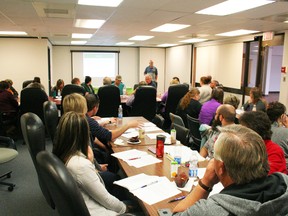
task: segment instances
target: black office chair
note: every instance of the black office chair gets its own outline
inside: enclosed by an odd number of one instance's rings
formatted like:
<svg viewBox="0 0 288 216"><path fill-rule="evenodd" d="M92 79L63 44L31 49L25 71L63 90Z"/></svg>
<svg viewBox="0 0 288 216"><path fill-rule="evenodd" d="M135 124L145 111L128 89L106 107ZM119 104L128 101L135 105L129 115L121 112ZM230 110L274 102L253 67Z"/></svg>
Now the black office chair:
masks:
<svg viewBox="0 0 288 216"><path fill-rule="evenodd" d="M164 120L165 118L164 128L170 128L171 122L169 114L171 113L175 114L177 106L181 98L187 93L189 89L188 89L187 85L181 84L177 84L175 85L171 85L168 89L168 95L167 100L165 106L165 113L163 114Z"/></svg>
<svg viewBox="0 0 288 216"><path fill-rule="evenodd" d="M185 127L185 125L181 117L175 114L171 113L169 113L171 122L172 123L179 125L183 127Z"/></svg>
<svg viewBox="0 0 288 216"><path fill-rule="evenodd" d="M55 132L56 134L56 130L58 123L58 109L55 103L51 101L45 101L43 105L44 118L45 122L45 126L48 133L49 134L52 141L53 143Z"/></svg>
<svg viewBox="0 0 288 216"><path fill-rule="evenodd" d="M29 84L33 82L33 80L27 80L23 82L22 85L22 89L23 89L29 85Z"/></svg>
<svg viewBox="0 0 288 216"><path fill-rule="evenodd" d="M25 142L28 146L28 149L31 157L38 176L38 180L40 188L47 202L50 206L51 208L55 209L55 205L53 200L52 199L46 184L40 174L38 165L36 161L36 157L39 152L45 150L45 144L46 146L45 139L45 128L41 120L36 114L32 113L25 113L25 114L21 116L21 126L23 137L25 141Z"/></svg>
<svg viewBox="0 0 288 216"><path fill-rule="evenodd" d="M172 123L171 127L173 127L176 131L176 139L180 141L182 145L189 146L189 129L188 129L183 126L179 125L175 123Z"/></svg>
<svg viewBox="0 0 288 216"><path fill-rule="evenodd" d="M101 86L98 90L98 94L97 92L100 101L99 108L97 114L98 116L103 117L117 117L118 115L118 110L120 103L121 105L120 91L118 87L114 85L104 85L106 86Z"/></svg>
<svg viewBox="0 0 288 216"><path fill-rule="evenodd" d="M16 147L12 138L0 136L0 164L8 162L12 160L17 157L18 153L16 150ZM11 176L12 171L9 171L5 173L0 175L0 180L1 178L0 185L3 185L8 186L8 191L13 191L15 186L17 186L13 183L7 182L3 182L3 179L8 178L12 177Z"/></svg>
<svg viewBox="0 0 288 216"><path fill-rule="evenodd" d="M17 111L1 112L0 110L0 136L10 136L15 134L11 134L13 131L10 130L14 128L18 133L18 126L19 114Z"/></svg>
<svg viewBox="0 0 288 216"><path fill-rule="evenodd" d="M45 101L48 101L48 97L46 93L46 92L39 88L32 88L28 87L30 88L25 88L21 91L20 104L20 116L28 112L30 112L35 113L44 123L44 116L43 109L43 105Z"/></svg>
<svg viewBox="0 0 288 216"><path fill-rule="evenodd" d="M59 215L64 216L89 216L90 214L85 203L82 195L74 179L65 166L62 161L55 156L55 155L51 153L46 151L41 151L43 152L38 153L36 158L40 173L43 178L54 201Z"/></svg>
<svg viewBox="0 0 288 216"><path fill-rule="evenodd" d="M157 114L156 114L154 118L152 119L152 123L153 123L158 127L162 129L163 127L163 125L165 120L164 119L161 115Z"/></svg>
<svg viewBox="0 0 288 216"><path fill-rule="evenodd" d="M190 132L189 137L190 135L191 141L191 148L194 150L200 151L201 139L202 139L200 134L199 127L200 127L199 120L195 118L194 118L187 114L187 121Z"/></svg>
<svg viewBox="0 0 288 216"><path fill-rule="evenodd" d="M155 117L156 113L157 106L156 105L156 88L155 88L151 86L139 86L136 91L135 94L135 98L132 105L130 116L142 116L148 120L151 121Z"/></svg>

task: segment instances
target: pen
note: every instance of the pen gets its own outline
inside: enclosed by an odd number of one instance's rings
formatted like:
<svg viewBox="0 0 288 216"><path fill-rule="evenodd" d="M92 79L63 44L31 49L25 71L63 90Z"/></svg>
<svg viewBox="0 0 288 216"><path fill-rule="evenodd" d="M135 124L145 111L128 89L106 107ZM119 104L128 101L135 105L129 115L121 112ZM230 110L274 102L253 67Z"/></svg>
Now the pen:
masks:
<svg viewBox="0 0 288 216"><path fill-rule="evenodd" d="M186 198L186 196L180 196L182 197L178 197L167 202L169 203L181 200Z"/></svg>
<svg viewBox="0 0 288 216"><path fill-rule="evenodd" d="M144 188L153 184L158 183L158 181L153 181L155 182L152 182L148 184L141 186L141 188Z"/></svg>
<svg viewBox="0 0 288 216"><path fill-rule="evenodd" d="M140 157L137 157L128 159L129 160L134 160L142 158Z"/></svg>

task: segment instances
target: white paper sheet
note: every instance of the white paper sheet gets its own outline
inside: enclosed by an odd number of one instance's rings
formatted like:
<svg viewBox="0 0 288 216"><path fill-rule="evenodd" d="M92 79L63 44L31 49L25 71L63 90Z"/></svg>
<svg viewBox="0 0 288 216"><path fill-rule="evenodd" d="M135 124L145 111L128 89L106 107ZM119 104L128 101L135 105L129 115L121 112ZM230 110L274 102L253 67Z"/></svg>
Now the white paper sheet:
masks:
<svg viewBox="0 0 288 216"><path fill-rule="evenodd" d="M116 153L110 154L115 157L123 160L127 160L143 156L148 154L148 153L144 151L140 151L136 149L133 149L129 150Z"/></svg>
<svg viewBox="0 0 288 216"><path fill-rule="evenodd" d="M174 158L176 152L176 148L179 154L179 147L180 149L181 157L181 161L184 162L185 162L189 161L192 154L192 150L189 147L185 146L178 146L172 145L174 146L164 146L164 152L170 155ZM197 152L199 151L193 151L197 153L198 160L201 161L206 160Z"/></svg>
<svg viewBox="0 0 288 216"><path fill-rule="evenodd" d="M160 160L155 157L151 155L146 155L142 156L134 160L124 160L129 164L127 165L133 166L137 168L143 167L149 165L157 163L162 162L162 160Z"/></svg>

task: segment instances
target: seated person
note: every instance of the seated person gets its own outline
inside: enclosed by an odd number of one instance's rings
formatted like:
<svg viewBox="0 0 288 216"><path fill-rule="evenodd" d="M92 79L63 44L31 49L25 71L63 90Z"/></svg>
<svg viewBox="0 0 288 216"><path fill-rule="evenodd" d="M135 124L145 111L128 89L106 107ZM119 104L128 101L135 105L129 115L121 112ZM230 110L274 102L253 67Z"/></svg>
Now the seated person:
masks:
<svg viewBox="0 0 288 216"><path fill-rule="evenodd" d="M202 87L199 87L200 94L200 98L199 101L202 105L203 104L207 101L210 100L212 91L212 89L209 84L210 84L211 80L211 76L202 76L200 79L200 86Z"/></svg>
<svg viewBox="0 0 288 216"><path fill-rule="evenodd" d="M204 124L211 125L213 119L217 109L223 102L223 97L224 93L222 89L220 88L215 88L214 90L213 88L211 99L203 104L200 111L199 116L199 122L200 124Z"/></svg>
<svg viewBox="0 0 288 216"><path fill-rule="evenodd" d="M56 96L60 96L63 88L64 88L64 81L62 79L58 79L55 86L51 88L51 96L56 97Z"/></svg>
<svg viewBox="0 0 288 216"><path fill-rule="evenodd" d="M288 169L288 118L286 114L286 107L281 103L276 101L268 104L267 110L267 114L269 118L272 125L271 124L271 129L272 133L271 140L277 144L283 149L285 158L286 160L286 166Z"/></svg>
<svg viewBox="0 0 288 216"><path fill-rule="evenodd" d="M235 116L236 116L236 112L234 107L228 104L224 104L226 105L221 105L217 108L215 117L214 118L211 129L207 134L206 137L202 137L203 142L205 139L206 141L204 145L200 150L200 155L205 158L208 157L211 159L214 157L214 144L218 137L221 131L221 128L234 124Z"/></svg>
<svg viewBox="0 0 288 216"><path fill-rule="evenodd" d="M92 85L92 78L89 76L85 76L85 83L84 81L81 85L88 94L94 94L94 89Z"/></svg>
<svg viewBox="0 0 288 216"><path fill-rule="evenodd" d="M245 111L255 111L254 108L257 111L261 111L266 112L266 106L263 99L262 98L262 93L260 89L256 87L252 88L251 87L250 94L250 98L243 106Z"/></svg>
<svg viewBox="0 0 288 216"><path fill-rule="evenodd" d="M76 85L81 86L81 82L79 78L76 77L71 80L71 84L72 84Z"/></svg>
<svg viewBox="0 0 288 216"><path fill-rule="evenodd" d="M40 77L34 77L33 81L31 82L33 83L31 83L26 87L30 88L28 87L33 88L41 88L44 92L45 90L45 89L43 85L41 83Z"/></svg>
<svg viewBox="0 0 288 216"><path fill-rule="evenodd" d="M250 129L239 125L232 125L223 128L214 146L214 159L210 160L203 178L199 180L198 185L189 193L187 197L176 206L173 211L175 216L212 215L257 215L261 216L284 215L288 215L288 207L286 204L288 201L288 176L281 173L275 173L271 175L267 175L269 171L269 164L267 157L266 149L263 141L259 135ZM208 197L214 185L220 182L225 188L219 193Z"/></svg>
<svg viewBox="0 0 288 216"><path fill-rule="evenodd" d="M93 154L89 145L89 126L85 114L73 112L67 112L61 118L57 129L55 142L53 148L53 153L64 163L76 182L82 195L90 214L93 215L113 215L125 213L127 209L126 205L108 192L106 189L102 179L98 172L95 169L93 162L94 161ZM70 142L70 146L66 144Z"/></svg>
<svg viewBox="0 0 288 216"><path fill-rule="evenodd" d="M13 81L11 79L7 79L5 80L9 85L9 89L8 90L12 93L13 97L18 99L19 94L13 86Z"/></svg>
<svg viewBox="0 0 288 216"><path fill-rule="evenodd" d="M123 88L124 90L125 86L122 82L122 76L121 75L117 75L115 78L115 81L111 84L113 84L118 87L120 91L120 95L127 94L125 93L127 92L123 93Z"/></svg>
<svg viewBox="0 0 288 216"><path fill-rule="evenodd" d="M150 74L146 74L145 77L145 81L147 85L152 86L156 88L157 88L157 85L155 81L152 81L152 76Z"/></svg>
<svg viewBox="0 0 288 216"><path fill-rule="evenodd" d="M210 85L211 89L218 88L216 87L220 86L219 82L216 80L212 80L209 85Z"/></svg>
<svg viewBox="0 0 288 216"><path fill-rule="evenodd" d="M252 112L246 112L242 114L239 120L240 124L249 128L253 130L261 136L265 143L269 163L270 167L269 174L271 174L275 172L281 172L286 174L287 173L286 162L282 148L278 145L271 141L271 137L272 133L271 128L271 123L266 113L265 113L261 111L256 111Z"/></svg>
<svg viewBox="0 0 288 216"><path fill-rule="evenodd" d="M103 80L103 85L111 85L112 83L112 81L110 77L104 77Z"/></svg>
<svg viewBox="0 0 288 216"><path fill-rule="evenodd" d="M198 119L202 104L198 101L200 97L200 92L198 88L195 87L190 90L190 91L186 93L182 99L180 101L176 109L176 115L179 115L182 119L186 127L188 126L187 121L187 114L192 117Z"/></svg>
<svg viewBox="0 0 288 216"><path fill-rule="evenodd" d="M140 81L137 87L127 99L126 104L127 106L132 107L135 97L135 92L136 92L138 87L143 86L148 84L144 81Z"/></svg>
<svg viewBox="0 0 288 216"><path fill-rule="evenodd" d="M240 103L240 102L239 98L234 95L230 94L230 95L224 98L223 104L228 104L232 105L235 109L236 110L237 110ZM239 124L239 117L240 117L237 113L236 116L234 123L237 124Z"/></svg>

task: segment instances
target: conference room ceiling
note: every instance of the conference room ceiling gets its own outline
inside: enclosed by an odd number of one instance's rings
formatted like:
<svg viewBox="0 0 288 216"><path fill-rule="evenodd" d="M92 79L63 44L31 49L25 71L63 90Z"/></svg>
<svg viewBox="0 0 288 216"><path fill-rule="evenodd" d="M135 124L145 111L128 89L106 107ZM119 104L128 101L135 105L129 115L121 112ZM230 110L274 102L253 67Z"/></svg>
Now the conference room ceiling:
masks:
<svg viewBox="0 0 288 216"><path fill-rule="evenodd" d="M223 0L124 0L117 8L78 5L76 0L41 0L37 1L29 0L0 0L0 31L24 31L28 33L27 37L48 38L53 45L70 45L72 40L77 40L71 37L72 33L83 33L94 34L85 45L95 46L114 46L119 42L128 42L128 39L136 35L143 35L154 36L153 38L145 41L136 41L132 46L151 47L155 47L160 44L175 44L180 45L186 43L178 41L193 38L201 38L211 40L220 40L228 37L220 36L216 36L216 34L241 29L253 30L261 32L266 32L271 31L278 33L288 29L288 23L283 22L288 19L288 1L284 0L280 0L270 4L253 9L225 16L216 16L195 14L195 12L213 5L223 2ZM103 19L107 21L98 29L91 29L74 27L76 19ZM153 32L149 30L167 23L180 24L186 24L191 26L171 33Z"/></svg>

